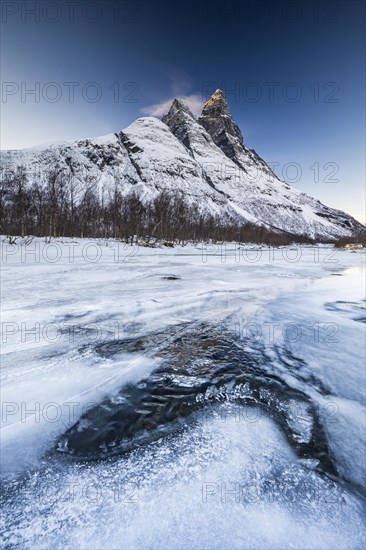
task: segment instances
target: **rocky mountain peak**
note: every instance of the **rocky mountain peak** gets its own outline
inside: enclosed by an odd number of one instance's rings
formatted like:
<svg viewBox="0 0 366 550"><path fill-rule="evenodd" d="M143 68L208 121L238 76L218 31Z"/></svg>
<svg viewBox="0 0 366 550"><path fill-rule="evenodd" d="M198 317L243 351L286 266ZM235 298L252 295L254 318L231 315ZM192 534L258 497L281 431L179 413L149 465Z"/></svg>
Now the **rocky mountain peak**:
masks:
<svg viewBox="0 0 366 550"><path fill-rule="evenodd" d="M189 147L189 141L188 128L192 122L195 123L195 118L188 105L183 100L179 99L174 99L172 104L167 115L162 116L162 122L166 124L175 136L187 147Z"/></svg>
<svg viewBox="0 0 366 550"><path fill-rule="evenodd" d="M222 90L218 89L204 105L202 113L198 119L199 124L201 124L209 134L217 146L230 158L235 161L237 156L238 150L243 147L243 137L241 132L231 115L228 103Z"/></svg>
<svg viewBox="0 0 366 550"><path fill-rule="evenodd" d="M201 115L198 119L198 123L205 129L215 143L227 157L246 173L250 172L254 167L265 172L267 176L276 180L278 179L273 171L253 149L249 149L244 145L243 138L241 131L231 115L229 106L226 98L222 90L218 89L205 104Z"/></svg>
<svg viewBox="0 0 366 550"><path fill-rule="evenodd" d="M204 104L202 115L206 114L217 115L223 115L230 116L230 111L228 103L224 94L222 90L217 89L208 101Z"/></svg>
<svg viewBox="0 0 366 550"><path fill-rule="evenodd" d="M190 109L188 105L184 100L177 98L175 99L174 99L167 115L162 116L162 120L166 125L168 120L170 120L180 114L183 114L190 117L190 118L194 119L194 116Z"/></svg>

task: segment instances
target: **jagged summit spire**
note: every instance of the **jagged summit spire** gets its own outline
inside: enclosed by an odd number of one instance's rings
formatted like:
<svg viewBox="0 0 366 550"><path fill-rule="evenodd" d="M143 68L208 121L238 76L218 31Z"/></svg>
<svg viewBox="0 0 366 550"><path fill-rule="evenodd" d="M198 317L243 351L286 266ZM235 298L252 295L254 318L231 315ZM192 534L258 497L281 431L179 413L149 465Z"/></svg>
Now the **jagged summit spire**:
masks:
<svg viewBox="0 0 366 550"><path fill-rule="evenodd" d="M230 158L235 157L232 140L235 140L237 146L241 147L243 144L243 137L239 128L236 124L231 115L228 103L222 90L217 89L204 106L198 121L211 136L213 140L225 153Z"/></svg>
<svg viewBox="0 0 366 550"><path fill-rule="evenodd" d="M194 118L194 116L189 107L187 103L183 100L179 98L175 98L172 103L170 108L168 114L163 116L162 120L164 121L165 123L167 119L171 119L173 117L179 112L184 113L192 118Z"/></svg>
<svg viewBox="0 0 366 550"><path fill-rule="evenodd" d="M188 127L189 127L196 122L194 116L186 102L181 99L178 98L174 99L167 115L162 116L162 122L166 124L177 138L187 147L189 147L189 142Z"/></svg>
<svg viewBox="0 0 366 550"><path fill-rule="evenodd" d="M226 115L230 116L230 111L228 103L224 94L221 89L217 89L211 97L205 104L203 108L202 114L208 111L216 110L222 114L226 114Z"/></svg>
<svg viewBox="0 0 366 550"><path fill-rule="evenodd" d="M215 144L221 149L223 153L235 163L240 168L246 171L253 165L259 165L263 171L269 176L277 180L277 176L256 152L245 147L242 134L240 129L232 117L226 97L222 90L217 89L204 106L201 115L198 119L198 123L202 126L211 137Z"/></svg>

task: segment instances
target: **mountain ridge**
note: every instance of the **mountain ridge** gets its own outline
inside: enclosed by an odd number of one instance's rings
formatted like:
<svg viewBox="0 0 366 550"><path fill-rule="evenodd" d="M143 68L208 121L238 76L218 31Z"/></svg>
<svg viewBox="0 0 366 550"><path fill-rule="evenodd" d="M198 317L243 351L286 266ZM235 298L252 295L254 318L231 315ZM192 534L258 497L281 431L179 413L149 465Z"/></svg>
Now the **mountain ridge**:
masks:
<svg viewBox="0 0 366 550"><path fill-rule="evenodd" d="M66 179L76 201L80 201L88 189L92 189L104 202L110 200L116 189L123 195L134 192L147 204L160 192L182 193L188 204L197 204L200 211L220 216L228 216L242 223L249 222L275 230L318 239L334 239L350 235L363 225L346 213L326 206L315 199L281 181L261 157L252 149L246 148L241 130L232 118L227 100L221 90L217 90L204 106L201 115L196 119L185 102L178 98L173 101L168 113L160 119L153 117L139 118L122 131L92 139L79 140L36 148L0 152L0 163L2 174L14 174L20 166L24 166L29 184L45 185L50 170L57 171Z"/></svg>

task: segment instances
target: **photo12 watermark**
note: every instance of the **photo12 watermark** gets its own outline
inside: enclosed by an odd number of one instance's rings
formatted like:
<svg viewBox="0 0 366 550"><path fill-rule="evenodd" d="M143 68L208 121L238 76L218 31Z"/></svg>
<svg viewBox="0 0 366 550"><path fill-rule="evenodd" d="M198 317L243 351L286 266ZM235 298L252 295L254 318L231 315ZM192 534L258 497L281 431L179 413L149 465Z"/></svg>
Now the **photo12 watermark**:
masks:
<svg viewBox="0 0 366 550"><path fill-rule="evenodd" d="M331 81L320 82L316 81L307 83L292 81L283 82L275 81L264 81L260 82L254 81L245 82L239 81L232 82L224 81L218 82L203 82L201 87L202 101L203 103L207 102L217 89L221 89L225 96L230 103L248 103L253 104L261 102L270 104L285 103L303 103L308 102L328 104L339 103L341 95L340 92L340 86L337 82Z"/></svg>
<svg viewBox="0 0 366 550"><path fill-rule="evenodd" d="M328 0L311 2L300 2L284 0L261 0L257 1L249 0L245 1L239 0L201 0L201 4L200 17L203 24L208 25L218 23L224 25L234 25L237 27L248 25L256 25L260 28L261 25L274 24L272 25L284 24L297 25L302 22L318 25L324 24L331 25L337 24L341 21L343 16L341 6L341 2L335 0L329 1Z"/></svg>
<svg viewBox="0 0 366 550"><path fill-rule="evenodd" d="M3 81L1 85L1 102L4 104L18 102L23 104L28 103L33 103L37 104L42 103L56 104L60 102L72 104L76 103L85 102L91 104L97 103L101 101L108 101L116 104L120 103L129 104L139 103L140 99L140 85L136 82L130 81L122 82L116 81L110 84L93 81L88 82L68 81L59 82L55 81L46 82L32 81L34 82L18 81Z"/></svg>
<svg viewBox="0 0 366 550"><path fill-rule="evenodd" d="M1 4L1 20L2 24L11 23L34 24L50 24L55 25L59 24L72 26L80 23L95 24L107 22L110 24L135 24L139 22L141 14L142 3L137 0L106 0L100 1L90 0L74 0L70 1L66 0L39 1L35 0L4 0Z"/></svg>

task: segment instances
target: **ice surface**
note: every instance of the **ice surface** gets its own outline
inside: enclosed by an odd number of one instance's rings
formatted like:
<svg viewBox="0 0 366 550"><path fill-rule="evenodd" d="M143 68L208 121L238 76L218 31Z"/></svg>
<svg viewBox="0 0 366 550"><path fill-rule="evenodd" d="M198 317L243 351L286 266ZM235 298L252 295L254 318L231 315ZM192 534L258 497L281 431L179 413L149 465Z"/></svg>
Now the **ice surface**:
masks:
<svg viewBox="0 0 366 550"><path fill-rule="evenodd" d="M276 248L201 244L172 249L132 247L112 241L66 240L49 243L36 239L27 247L10 245L2 239L2 415L3 543L6 547L41 548L364 548L364 515L365 460L364 323L359 319L363 301L364 252L336 251L328 247ZM126 382L136 384L160 365L162 358L150 352L125 350L112 356L94 353L97 344L166 331L166 337L186 326L191 330L203 322L231 330L249 353L263 346L270 360L263 367L263 376L271 375L311 399L324 429L340 476L333 479L318 472L316 460L299 458L273 417L254 407L241 406L229 399L202 409L170 435L126 454L87 463L55 451L56 441L91 407L109 397L121 398L119 391ZM279 394L291 426L306 444L313 420L306 406ZM189 378L176 378L182 386L189 387ZM207 359L197 358L197 365L207 368Z"/></svg>
<svg viewBox="0 0 366 550"><path fill-rule="evenodd" d="M362 548L362 509L357 500L331 481L319 477L314 472L303 467L290 450L272 422L259 414L259 421L250 423L234 408L228 404L225 417L213 410L211 414L197 420L190 430L131 454L126 459L94 465L50 464L38 475L34 473L25 484L14 484L9 513L11 517L20 514L18 521L11 521L5 542L33 548L228 548L328 548Z"/></svg>

